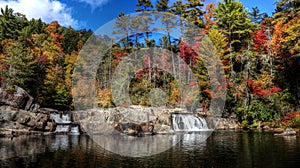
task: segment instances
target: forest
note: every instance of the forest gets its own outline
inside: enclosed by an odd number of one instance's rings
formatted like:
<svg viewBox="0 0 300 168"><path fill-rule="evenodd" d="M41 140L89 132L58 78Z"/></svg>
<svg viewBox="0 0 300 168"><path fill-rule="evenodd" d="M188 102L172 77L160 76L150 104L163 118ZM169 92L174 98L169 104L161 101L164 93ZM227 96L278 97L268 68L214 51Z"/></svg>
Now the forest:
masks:
<svg viewBox="0 0 300 168"><path fill-rule="evenodd" d="M202 0L196 0L178 1L171 5L168 0L158 0L155 5L149 0L136 0L136 12L155 11L168 13L180 17L199 28L199 36L205 35L210 38L220 58L226 80L217 91L226 90L225 106L222 117L235 117L244 125L250 127L257 127L259 122L264 122L273 127L300 127L300 0L277 0L276 9L272 16L260 12L257 6L248 11L243 4L235 0L224 0L216 4L212 3L205 6ZM7 6L1 10L0 19L0 65L1 87L14 92L14 84L23 88L34 97L36 102L42 106L66 111L74 110L74 104L72 94L76 93L72 88L74 68L77 58L85 44L90 38L97 38L91 30L74 30L71 26L63 27L56 21L47 24L40 19L28 20L25 15L14 11L11 7ZM115 107L111 91L111 85L106 82L119 65L120 59L137 50L146 50L152 47L158 47L179 55L192 71L196 79L200 97L197 101L201 104L203 112L207 112L210 100L217 96L210 86L208 68L204 66L203 57L194 50L199 44L190 45L181 39L175 39L168 35L159 36L149 30L143 33L131 35L130 31L137 32L133 29L138 29L137 24L128 24L130 20L128 15L120 11L120 15L116 17L115 34L124 34L128 37L113 43L101 61L96 77L97 86L97 106L104 108ZM165 89L167 106L174 109L181 100L181 92L175 78L159 69L144 68L137 71L130 83L129 95L133 104L147 106L151 105L148 95L151 89L158 88ZM178 24L169 19L164 19L166 27ZM145 64L152 61L147 57ZM163 58L164 54L156 53Z"/></svg>

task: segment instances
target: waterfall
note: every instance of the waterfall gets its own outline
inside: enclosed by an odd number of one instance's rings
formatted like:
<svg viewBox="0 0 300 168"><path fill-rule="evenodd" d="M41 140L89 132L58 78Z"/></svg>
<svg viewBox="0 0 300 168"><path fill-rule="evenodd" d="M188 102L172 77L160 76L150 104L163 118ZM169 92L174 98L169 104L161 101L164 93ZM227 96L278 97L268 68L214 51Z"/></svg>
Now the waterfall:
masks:
<svg viewBox="0 0 300 168"><path fill-rule="evenodd" d="M199 131L208 130L208 128L207 123L205 119L197 116L195 116L192 114L183 114L175 113L177 114L172 114L172 122L173 130L176 131Z"/></svg>
<svg viewBox="0 0 300 168"><path fill-rule="evenodd" d="M79 130L79 126L77 125L73 126L71 126L71 129L70 134L73 135L79 135L80 134Z"/></svg>
<svg viewBox="0 0 300 168"><path fill-rule="evenodd" d="M55 132L60 133L65 133L69 132L69 130L70 126L68 125L57 125L56 128Z"/></svg>
<svg viewBox="0 0 300 168"><path fill-rule="evenodd" d="M53 121L51 122L55 122L56 126L55 133L63 134L80 135L80 129L78 123L73 122L72 119L72 113L68 112L52 112L51 114L50 112L49 118Z"/></svg>
<svg viewBox="0 0 300 168"><path fill-rule="evenodd" d="M51 113L50 115L50 119L54 120L56 123L68 124L72 122L71 119L71 113Z"/></svg>

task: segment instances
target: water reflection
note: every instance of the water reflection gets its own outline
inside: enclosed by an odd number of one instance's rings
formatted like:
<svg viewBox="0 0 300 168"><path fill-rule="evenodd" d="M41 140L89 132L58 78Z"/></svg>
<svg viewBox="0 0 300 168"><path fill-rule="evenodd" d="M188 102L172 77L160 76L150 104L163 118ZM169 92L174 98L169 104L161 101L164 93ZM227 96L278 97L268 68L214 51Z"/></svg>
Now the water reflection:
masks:
<svg viewBox="0 0 300 168"><path fill-rule="evenodd" d="M115 134L111 135L97 135L93 136L93 140L99 144L99 145L107 150L112 152L123 156L138 157L143 157L157 154L165 151L177 144L183 135L184 134L178 134L170 135L172 134L162 135L148 136L140 137L136 137L119 134Z"/></svg>
<svg viewBox="0 0 300 168"><path fill-rule="evenodd" d="M294 167L300 164L300 139L296 137L274 137L272 133L221 131L217 131L208 137L206 141L203 141L206 135L197 133L188 134L166 135L160 135L165 137L158 140L166 139L160 143L171 143L178 142L178 138L182 140L171 148L155 155L143 157L128 157L113 153L103 148L87 136L83 135L77 136L60 135L54 136L23 136L11 139L9 138L0 138L0 167L83 167ZM150 136L143 139L136 139L133 137L116 137L102 136L101 139L106 147L111 149L116 148L132 153L140 151L140 148L147 149L152 152L155 148L147 146L151 141L155 141L155 138ZM133 143L121 146L117 143L124 141L124 138L130 138Z"/></svg>
<svg viewBox="0 0 300 168"><path fill-rule="evenodd" d="M186 149L187 150L193 150L197 148L201 148L205 147L206 143L206 139L211 135L212 131L201 131L203 132L198 132L186 134L185 133L182 139L182 147Z"/></svg>
<svg viewBox="0 0 300 168"><path fill-rule="evenodd" d="M73 136L73 137L71 140L69 136L63 135L58 135L56 136L52 139L50 147L50 151L62 150L66 150L70 148L70 144L78 145L78 140L75 139L78 139L78 136Z"/></svg>
<svg viewBox="0 0 300 168"><path fill-rule="evenodd" d="M0 159L3 160L12 158L16 157L20 157L27 156L31 154L42 153L46 151L46 149L45 140L39 137L31 136L21 136L21 137L10 139L12 138L1 138L0 141Z"/></svg>

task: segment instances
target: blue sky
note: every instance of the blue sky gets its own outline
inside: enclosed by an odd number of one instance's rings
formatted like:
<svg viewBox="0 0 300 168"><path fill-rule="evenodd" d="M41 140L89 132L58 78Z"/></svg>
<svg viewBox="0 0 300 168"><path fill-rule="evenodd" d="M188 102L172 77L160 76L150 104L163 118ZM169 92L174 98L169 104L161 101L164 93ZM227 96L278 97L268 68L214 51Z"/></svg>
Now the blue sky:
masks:
<svg viewBox="0 0 300 168"><path fill-rule="evenodd" d="M58 20L61 25L66 26L70 25L76 29L91 29L94 31L104 24L111 20L116 18L121 11L128 14L135 12L137 0L0 0L0 7L4 8L6 4L7 5L12 8L13 8L15 12L19 12L25 14L28 19L35 18L42 18L42 20L49 23L54 20ZM271 15L275 8L275 0L238 0L246 6L244 7L250 9L253 7L258 6L261 12L265 12ZM206 3L213 2L218 2L218 0L206 0L205 4ZM175 0L170 0L170 3L177 1ZM157 0L151 0L154 2Z"/></svg>

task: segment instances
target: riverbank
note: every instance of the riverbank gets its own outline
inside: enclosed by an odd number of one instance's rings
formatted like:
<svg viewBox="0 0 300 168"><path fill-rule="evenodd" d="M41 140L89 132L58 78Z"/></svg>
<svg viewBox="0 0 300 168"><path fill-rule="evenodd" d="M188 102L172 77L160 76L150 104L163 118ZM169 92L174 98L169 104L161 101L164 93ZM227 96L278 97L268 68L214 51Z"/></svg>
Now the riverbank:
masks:
<svg viewBox="0 0 300 168"><path fill-rule="evenodd" d="M163 109L158 107L154 108L150 108L139 106L133 106L126 108L123 107L107 109L93 109L85 111L73 112L63 112L47 108L40 108L35 111L28 111L6 105L2 105L0 108L0 123L1 127L0 132L0 137L14 137L22 135L32 135L55 134L71 134L71 125L77 125L80 133L92 133L87 130L82 129L84 128L89 128L92 121L98 121L98 125L93 127L93 133L105 133L104 128L108 128L108 131L115 130L123 133L132 135L145 134L163 134L174 133L174 129L172 126L172 114L191 114L182 109ZM215 120L214 130L241 130L246 129L234 118L219 118ZM262 131L268 131L276 133L280 133L284 132L285 128L272 128L263 124L261 127L253 128L251 129ZM141 115L152 110L152 114L148 116L146 115ZM134 122L135 120L140 121L150 121L148 122ZM298 133L299 133L299 129L293 129ZM135 115L138 111L140 115ZM140 129L140 133L136 130Z"/></svg>
<svg viewBox="0 0 300 168"><path fill-rule="evenodd" d="M91 109L83 111L65 112L47 108L42 108L37 104L35 104L32 97L23 89L15 86L15 91L0 90L0 137L14 137L22 135L60 134L65 134L94 133L98 134L116 131L129 135L140 136L147 134L153 135L157 133L162 134L174 133L174 130L192 131L204 129L229 130L237 130L246 129L241 125L236 118L214 118L202 113L195 114L179 108L173 109L169 109L161 107L147 107L139 106L119 107L103 109ZM277 133L284 132L284 128L273 128L263 123L254 129L269 131L273 131ZM92 132L91 131L90 127L94 128ZM297 128L295 132L300 132Z"/></svg>

